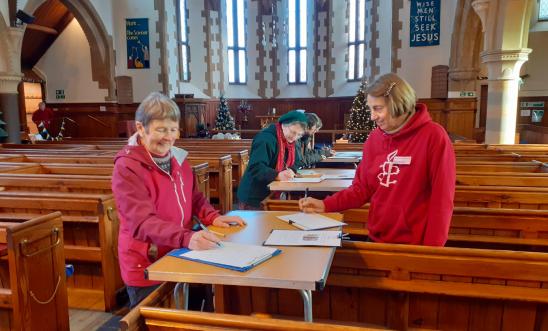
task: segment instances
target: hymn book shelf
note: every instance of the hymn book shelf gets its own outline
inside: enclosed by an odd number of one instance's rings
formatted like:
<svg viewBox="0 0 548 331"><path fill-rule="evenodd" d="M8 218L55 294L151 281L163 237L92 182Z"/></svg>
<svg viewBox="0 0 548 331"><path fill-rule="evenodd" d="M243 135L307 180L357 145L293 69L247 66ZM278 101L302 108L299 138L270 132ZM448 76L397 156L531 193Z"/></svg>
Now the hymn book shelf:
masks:
<svg viewBox="0 0 548 331"><path fill-rule="evenodd" d="M300 291L305 303L305 316L306 320L312 321L311 291L323 289L335 250L333 247L281 247L282 253L244 273L221 268L168 256L162 258L147 268L146 273L150 280L186 283L199 283L221 285L229 285L293 289ZM229 214L240 216L248 223L245 227L232 227L228 229L215 228L216 231L223 232L227 235L224 240L241 243L261 245L268 236L272 229L296 229L290 225L276 218L276 215L291 214L286 212L266 212L234 211ZM329 215L336 219L340 219L337 213Z"/></svg>

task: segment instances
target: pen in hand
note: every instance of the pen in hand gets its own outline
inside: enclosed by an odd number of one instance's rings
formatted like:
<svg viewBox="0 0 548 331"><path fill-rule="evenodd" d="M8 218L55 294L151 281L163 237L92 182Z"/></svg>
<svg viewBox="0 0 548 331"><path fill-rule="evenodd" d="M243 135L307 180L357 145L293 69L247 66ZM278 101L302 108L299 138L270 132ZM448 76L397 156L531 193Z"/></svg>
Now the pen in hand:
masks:
<svg viewBox="0 0 548 331"><path fill-rule="evenodd" d="M193 215L195 216L192 217L195 222L199 225L202 230L210 233L214 233L206 227L197 216ZM215 244L219 247L225 247L219 242L215 242Z"/></svg>

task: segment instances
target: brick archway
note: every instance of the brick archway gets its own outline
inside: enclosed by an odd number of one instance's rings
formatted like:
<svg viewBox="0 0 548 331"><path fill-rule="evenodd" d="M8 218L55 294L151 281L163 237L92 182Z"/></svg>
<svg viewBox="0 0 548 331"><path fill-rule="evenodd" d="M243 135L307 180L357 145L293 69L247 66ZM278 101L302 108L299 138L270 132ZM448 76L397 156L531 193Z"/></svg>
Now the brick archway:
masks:
<svg viewBox="0 0 548 331"><path fill-rule="evenodd" d="M99 15L89 0L58 0L67 7L78 21L85 34L90 46L92 79L98 82L99 87L108 90L108 95L106 101L116 101L115 86L115 81L114 50L112 37L108 33ZM29 0L26 5L24 10L32 14L45 0Z"/></svg>

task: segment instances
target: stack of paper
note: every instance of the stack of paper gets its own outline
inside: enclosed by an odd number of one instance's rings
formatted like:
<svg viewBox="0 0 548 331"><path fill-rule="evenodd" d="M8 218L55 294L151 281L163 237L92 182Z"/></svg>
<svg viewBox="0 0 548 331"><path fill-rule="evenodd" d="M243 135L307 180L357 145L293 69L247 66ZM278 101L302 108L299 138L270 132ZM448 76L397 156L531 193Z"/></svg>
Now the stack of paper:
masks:
<svg viewBox="0 0 548 331"><path fill-rule="evenodd" d="M171 251L168 255L193 261L212 265L242 272L248 270L272 257L281 253L281 250L274 248L255 245L242 244L231 242L222 242L222 247L214 249L206 250L194 251L184 248Z"/></svg>
<svg viewBox="0 0 548 331"><path fill-rule="evenodd" d="M283 180L280 182L284 182L303 183L318 183L324 180L324 176L320 174L318 175L320 176L301 176L295 177L289 180Z"/></svg>
<svg viewBox="0 0 548 331"><path fill-rule="evenodd" d="M341 246L341 239L342 235L341 231L309 231L287 230L273 230L270 235L264 243L264 245L291 246L320 246L337 247Z"/></svg>
<svg viewBox="0 0 548 331"><path fill-rule="evenodd" d="M355 151L357 152L338 152L333 156L328 157L331 159L356 158L361 159L362 157L362 152Z"/></svg>
<svg viewBox="0 0 548 331"><path fill-rule="evenodd" d="M278 216L278 218L302 230L317 230L342 226L347 224L325 216L317 214L311 213L297 213L288 215Z"/></svg>

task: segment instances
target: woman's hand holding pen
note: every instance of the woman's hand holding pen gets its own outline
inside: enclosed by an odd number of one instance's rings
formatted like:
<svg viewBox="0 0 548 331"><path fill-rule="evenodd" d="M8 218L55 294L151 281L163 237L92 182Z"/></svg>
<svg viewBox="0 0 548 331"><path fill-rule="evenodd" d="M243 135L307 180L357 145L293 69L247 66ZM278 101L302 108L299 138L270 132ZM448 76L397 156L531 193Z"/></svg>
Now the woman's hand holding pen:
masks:
<svg viewBox="0 0 548 331"><path fill-rule="evenodd" d="M321 213L325 212L325 206L322 200L320 200L313 198L306 197L299 200L299 209L304 212L307 213Z"/></svg>
<svg viewBox="0 0 548 331"><path fill-rule="evenodd" d="M202 231L195 232L192 236L190 240L188 248L192 250L206 250L215 248L219 247L219 242L220 244L221 239L214 234L204 230L200 230Z"/></svg>
<svg viewBox="0 0 548 331"><path fill-rule="evenodd" d="M293 170L288 168L278 173L276 180L281 181L290 180L294 178L295 176L295 172L294 174Z"/></svg>

